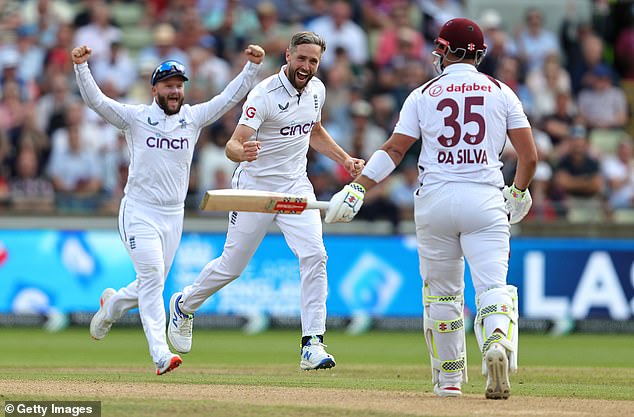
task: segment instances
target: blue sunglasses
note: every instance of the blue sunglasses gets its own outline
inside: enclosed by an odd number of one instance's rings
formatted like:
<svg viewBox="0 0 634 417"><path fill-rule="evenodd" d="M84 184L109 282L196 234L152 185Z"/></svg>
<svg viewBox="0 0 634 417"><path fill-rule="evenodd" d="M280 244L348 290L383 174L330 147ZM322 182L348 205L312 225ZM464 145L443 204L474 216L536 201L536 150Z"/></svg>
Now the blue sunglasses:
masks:
<svg viewBox="0 0 634 417"><path fill-rule="evenodd" d="M151 78L151 84L154 85L158 82L162 81L166 79L174 76L178 76L182 77L185 81L189 81L185 73L185 66L177 61L171 60L170 61L166 61L160 64L154 71Z"/></svg>

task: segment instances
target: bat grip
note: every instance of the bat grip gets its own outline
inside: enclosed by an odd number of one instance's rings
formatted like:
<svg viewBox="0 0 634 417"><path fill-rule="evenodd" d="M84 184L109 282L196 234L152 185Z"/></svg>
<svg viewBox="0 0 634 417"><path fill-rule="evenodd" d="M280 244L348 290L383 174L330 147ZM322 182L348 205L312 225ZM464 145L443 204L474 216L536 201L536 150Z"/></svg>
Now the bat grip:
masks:
<svg viewBox="0 0 634 417"><path fill-rule="evenodd" d="M328 201L308 201L306 207L306 209L317 209L324 210L328 209L329 203Z"/></svg>

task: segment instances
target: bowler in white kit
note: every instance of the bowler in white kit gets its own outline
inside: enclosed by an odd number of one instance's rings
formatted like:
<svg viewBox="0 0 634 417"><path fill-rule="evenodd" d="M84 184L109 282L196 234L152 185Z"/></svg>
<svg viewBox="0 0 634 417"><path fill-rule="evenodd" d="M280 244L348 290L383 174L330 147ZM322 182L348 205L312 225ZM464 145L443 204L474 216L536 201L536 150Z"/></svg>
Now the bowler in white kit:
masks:
<svg viewBox="0 0 634 417"><path fill-rule="evenodd" d="M400 112L400 117L389 140L372 155L360 176L332 197L325 222L351 221L361 207L365 191L385 179L402 160L405 153L418 139L423 140L418 161L420 187L414 192L416 232L421 276L423 281L424 333L431 360L434 391L438 396L449 397L461 396L461 384L467 381L467 365L464 324L464 257L469 264L476 293L477 312L474 328L482 355L483 374L487 376L485 396L490 399L507 399L510 394L509 371L517 371L518 329L518 311L517 288L506 284L509 252L510 224L519 222L528 212L532 202L528 188L536 169L537 155L530 126L519 100L507 85L478 71L477 67L486 53L482 32L475 22L458 17L445 23L436 40L433 53L440 75L410 93ZM500 158L507 134L518 154L514 183L509 187L504 184Z"/></svg>
<svg viewBox="0 0 634 417"><path fill-rule="evenodd" d="M91 74L87 62L92 50L86 46L75 47L71 54L81 95L87 105L107 121L123 131L130 153L130 163L127 181L120 207L118 221L120 236L134 264L137 278L127 286L116 291L110 287L103 291L100 301L100 308L91 321L90 328L91 337L98 340L104 338L113 324L131 309L138 307L150 353L158 375L172 370L182 363L180 356L171 352L166 341L165 329L166 321L163 297L164 283L170 269L181 237L184 212L184 202L188 188L190 168L194 150L201 129L216 120L244 98L254 83L265 51L257 45L251 45L244 51L249 61L241 72L219 95L204 103L193 105L184 104L184 82L188 80L184 66L177 61L165 61L156 68L151 79L153 101L151 105L132 105L122 104L106 96L100 91Z"/></svg>
<svg viewBox="0 0 634 417"><path fill-rule="evenodd" d="M311 32L301 32L294 34L286 51L286 64L275 74L260 82L247 97L240 120L225 148L227 157L240 164L232 178L232 187L236 189L271 191L304 196L315 199L314 191L306 173L307 157L309 146L343 166L354 177L362 171L363 161L349 156L331 137L321 124L321 112L326 94L324 84L315 76L326 44L318 35ZM323 243L321 216L318 210L312 209L298 215L243 212L231 212L225 245L221 255L207 264L193 283L171 297L168 330L169 341L178 352L185 353L191 350L193 314L207 298L240 276L265 236L270 225L275 222L282 232L288 245L299 260L302 337L300 367L307 370L335 367L334 357L326 352L323 345L326 317L327 281L326 266L327 254Z"/></svg>

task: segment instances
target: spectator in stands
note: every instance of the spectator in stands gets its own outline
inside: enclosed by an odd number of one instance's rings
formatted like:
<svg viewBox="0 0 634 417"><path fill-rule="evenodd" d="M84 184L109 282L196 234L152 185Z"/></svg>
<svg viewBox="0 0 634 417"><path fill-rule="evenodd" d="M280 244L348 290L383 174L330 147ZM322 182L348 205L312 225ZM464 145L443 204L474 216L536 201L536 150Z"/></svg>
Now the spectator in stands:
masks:
<svg viewBox="0 0 634 417"><path fill-rule="evenodd" d="M351 122L346 136L350 138L347 147L342 145L348 152L362 159L367 160L376 149L377 149L384 143L388 136L387 132L383 129L375 124L372 118L373 111L370 103L364 100L357 100L350 105L350 118Z"/></svg>
<svg viewBox="0 0 634 417"><path fill-rule="evenodd" d="M352 8L349 2L342 0L334 0L330 5L328 14L319 17L313 20L307 25L307 29L319 34L323 37L328 46L326 50L323 54L320 66L322 70L328 70L335 62L335 52L339 47L343 49L353 65L360 67L364 66L369 60L367 35L363 28L351 19Z"/></svg>
<svg viewBox="0 0 634 417"><path fill-rule="evenodd" d="M9 196L9 189L8 182L10 174L9 168L10 166L11 148L7 137L4 130L0 128L0 207L2 207L8 202Z"/></svg>
<svg viewBox="0 0 634 417"><path fill-rule="evenodd" d="M526 11L525 18L525 28L520 31L517 37L517 43L519 55L523 66L529 71L543 67L546 56L550 53L560 53L560 46L557 38L554 33L545 28L543 20L544 18L543 12L537 8L530 8Z"/></svg>
<svg viewBox="0 0 634 417"><path fill-rule="evenodd" d="M414 193L421 185L418 178L418 173L417 158L409 157L402 162L400 174L393 179L393 183L390 187L389 197L399 209L399 216L401 220L413 220L414 216Z"/></svg>
<svg viewBox="0 0 634 417"><path fill-rule="evenodd" d="M19 86L15 81L8 81L2 85L0 100L0 129L2 129L6 132L16 128L23 122L24 115L27 104L21 97Z"/></svg>
<svg viewBox="0 0 634 417"><path fill-rule="evenodd" d="M73 95L69 88L68 80L65 74L58 73L54 73L48 81L47 88L45 94L38 99L36 107L37 126L50 137L56 129L65 126L65 116L66 108L73 102L79 101L77 97Z"/></svg>
<svg viewBox="0 0 634 417"><path fill-rule="evenodd" d="M92 69L95 80L100 84L110 83L115 89L115 97L124 96L135 82L138 74L137 70L128 50L122 43L121 36L115 36L112 40L110 46L109 60L99 60L94 63Z"/></svg>
<svg viewBox="0 0 634 417"><path fill-rule="evenodd" d="M612 84L612 70L607 66L603 64L596 66L591 72L592 75L590 88L584 88L579 95L578 106L579 104L579 114L585 124L591 129L601 128L602 129L623 128L627 120L628 114L627 104L625 95L621 88Z"/></svg>
<svg viewBox="0 0 634 417"><path fill-rule="evenodd" d="M256 34L259 29L259 23L255 11L251 8L246 7L242 5L240 0L225 0L222 2L218 2L212 10L207 16L203 16L203 24L218 41L217 49L218 55L228 60L232 60L234 56L239 54L247 39Z"/></svg>
<svg viewBox="0 0 634 417"><path fill-rule="evenodd" d="M17 76L26 83L29 89L29 97L35 97L38 95L37 86L38 77L42 74L44 58L44 49L38 44L36 39L37 29L36 25L22 25L16 30L17 38L15 48L19 56L19 64L17 68Z"/></svg>
<svg viewBox="0 0 634 417"><path fill-rule="evenodd" d="M485 43L487 46L487 52L482 62L478 68L481 71L493 77L502 59L506 57L517 57L517 46L514 39L508 33L504 28L502 22L502 18L496 10L492 9L485 9L480 16L480 26L483 32Z"/></svg>
<svg viewBox="0 0 634 417"><path fill-rule="evenodd" d="M409 4L406 2L397 2L391 11L385 27L377 34L376 46L374 53L374 62L377 68L382 68L400 58L407 57L418 60L422 60L425 52L425 42L423 37L420 32L414 29L411 21Z"/></svg>
<svg viewBox="0 0 634 417"><path fill-rule="evenodd" d="M554 148L552 156L558 160L566 151L566 140L570 135L570 129L575 124L576 118L576 107L569 91L557 91L555 94L555 107L553 112L544 116L541 122L541 126L543 131L550 136Z"/></svg>
<svg viewBox="0 0 634 417"><path fill-rule="evenodd" d="M65 23L60 25L56 33L56 37L54 43L46 50L44 60L43 80L45 84L47 79L51 78L55 74L73 74L72 69L72 62L69 62L68 57L68 45L72 44L74 37L74 27L69 23Z"/></svg>
<svg viewBox="0 0 634 417"><path fill-rule="evenodd" d="M265 50L269 59L265 61L263 69L261 71L261 76L266 76L275 72L285 61L285 55L279 52L285 50L292 34L300 30L299 26L281 22L278 17L278 9L272 1L265 1L258 4L256 8L257 16L259 24L259 29L254 35L250 37L250 42L261 45Z"/></svg>
<svg viewBox="0 0 634 417"><path fill-rule="evenodd" d="M38 154L33 146L26 143L20 147L17 155L15 175L9 180L10 196L10 204L11 208L17 211L38 212L49 212L54 210L54 191L51 182L40 174L39 167Z"/></svg>
<svg viewBox="0 0 634 417"><path fill-rule="evenodd" d="M205 47L201 46L192 47L188 51L190 62L188 67L188 71L192 76L188 86L187 102L191 104L199 103L205 101L221 92L231 79L232 73L231 65L225 60L215 55L214 50L215 39L210 37L205 40Z"/></svg>
<svg viewBox="0 0 634 417"><path fill-rule="evenodd" d="M634 153L631 138L627 137L618 144L616 155L606 155L601 164L601 169L607 183L607 196L609 207L613 210L615 209L634 208Z"/></svg>
<svg viewBox="0 0 634 417"><path fill-rule="evenodd" d="M556 103L556 96L558 92L568 92L572 89L569 75L565 69L560 65L560 59L558 53L552 52L545 56L543 67L536 68L527 74L526 81L526 85L532 97L532 103L530 116L538 122L547 114L551 114L555 111Z"/></svg>
<svg viewBox="0 0 634 417"><path fill-rule="evenodd" d="M590 152L587 131L584 126L576 125L571 129L569 149L559 162L555 170L553 181L555 196L561 203L560 210L564 213L571 210L582 210L588 215L594 214L599 215L601 207L601 194L603 190L603 179L600 171L599 162Z"/></svg>
<svg viewBox="0 0 634 417"><path fill-rule="evenodd" d="M167 23L161 23L156 26L153 31L153 45L148 46L139 51L137 58L137 62L151 62L157 64L166 60L175 60L181 63L187 67L189 66L189 59L186 52L176 46L176 32L173 26Z"/></svg>
<svg viewBox="0 0 634 417"><path fill-rule="evenodd" d="M423 17L422 26L425 39L430 45L432 45L438 34L443 24L450 19L464 16L464 10L462 6L462 2L457 0L416 0L422 12Z"/></svg>
<svg viewBox="0 0 634 417"><path fill-rule="evenodd" d="M78 45L91 45L93 52L93 63L102 60L107 62L110 58L110 51L112 42L120 39L122 34L120 29L109 22L111 18L109 5L104 2L95 2L91 10L90 23L77 29L73 44Z"/></svg>
<svg viewBox="0 0 634 417"><path fill-rule="evenodd" d="M44 171L44 165L48 160L51 146L49 138L44 131L40 130L37 125L36 108L34 103L29 103L23 107L23 115L22 122L12 129L8 131L8 137L12 148L18 150L26 146L33 150L36 155L36 161L40 164L37 168L37 173L41 175ZM12 172L16 171L15 161L13 161L12 168Z"/></svg>
<svg viewBox="0 0 634 417"><path fill-rule="evenodd" d="M19 73L21 58L19 51L14 46L10 46L5 48L0 49L0 88L4 88L4 84L14 84L18 89L18 97L23 101L34 99L37 94L36 87L33 79L28 83Z"/></svg>
<svg viewBox="0 0 634 417"><path fill-rule="evenodd" d="M48 174L52 182L56 195L56 205L59 210L75 212L90 212L96 210L99 205L99 195L101 188L100 170L96 153L83 146L81 137L82 133L78 124L63 128L68 131L68 148L62 151L52 153L48 169Z"/></svg>

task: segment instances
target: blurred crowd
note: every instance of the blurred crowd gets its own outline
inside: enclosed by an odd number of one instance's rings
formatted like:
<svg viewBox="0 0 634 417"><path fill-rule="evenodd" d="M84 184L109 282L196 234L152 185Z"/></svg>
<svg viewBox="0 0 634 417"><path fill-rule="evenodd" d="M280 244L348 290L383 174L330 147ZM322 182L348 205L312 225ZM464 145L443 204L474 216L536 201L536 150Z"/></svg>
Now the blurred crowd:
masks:
<svg viewBox="0 0 634 417"><path fill-rule="evenodd" d="M335 140L353 156L366 158L390 136L401 105L411 90L435 76L431 52L438 29L448 18L466 16L466 0L171 0L122 1L0 0L0 212L57 213L116 213L126 179L129 152L121 133L84 106L78 93L69 52L73 46L85 44L92 48L91 71L104 93L120 102L147 103L151 101L149 78L156 65L164 59L177 59L187 66L186 102L194 104L217 95L244 64L243 47L252 42L262 45L268 54L261 78L279 71L291 33L311 29L326 39L327 47L318 73L328 89L322 121ZM499 12L491 8L471 17L481 25L489 49L480 69L508 84L520 98L531 121L541 160L531 189L534 205L528 220L547 222L562 219L581 222L610 220L634 222L634 154L631 136L634 132L630 110L634 104L634 9L629 2L588 0L591 16L580 20L572 1L557 30L546 29L548 9L530 8L521 11L523 21L509 28ZM187 208L195 211L205 190L229 187L234 164L225 157L224 148L242 109L238 106L201 133L192 168ZM371 191L358 218L388 220L396 229L400 221L412 218L419 148L413 147L393 176ZM310 152L308 168L318 199L326 200L350 179L343 168ZM505 182L512 183L515 152L509 145L503 152Z"/></svg>

